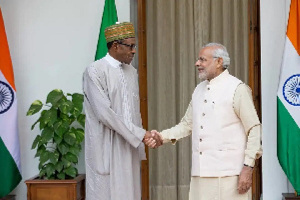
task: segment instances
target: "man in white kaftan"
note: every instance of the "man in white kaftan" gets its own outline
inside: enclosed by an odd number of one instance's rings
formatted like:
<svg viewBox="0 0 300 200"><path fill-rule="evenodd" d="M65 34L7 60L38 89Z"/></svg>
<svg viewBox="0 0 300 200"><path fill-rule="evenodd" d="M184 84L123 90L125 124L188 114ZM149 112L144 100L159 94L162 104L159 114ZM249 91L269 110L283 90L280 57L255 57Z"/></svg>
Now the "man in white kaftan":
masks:
<svg viewBox="0 0 300 200"><path fill-rule="evenodd" d="M143 140L152 134L143 129L141 121L137 70L130 64L135 52L135 42L133 25L130 23L123 23L106 28L106 38L109 50L106 56L87 67L83 77L83 89L85 97L84 104L86 114L85 137L86 182L86 200L141 200L141 185L140 166L141 160L146 159Z"/></svg>

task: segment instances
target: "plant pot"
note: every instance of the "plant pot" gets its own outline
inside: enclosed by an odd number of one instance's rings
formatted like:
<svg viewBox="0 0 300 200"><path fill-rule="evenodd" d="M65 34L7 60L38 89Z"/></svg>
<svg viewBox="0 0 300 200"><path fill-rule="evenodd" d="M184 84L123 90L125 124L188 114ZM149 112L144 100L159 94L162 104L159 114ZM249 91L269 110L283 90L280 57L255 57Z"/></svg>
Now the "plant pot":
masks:
<svg viewBox="0 0 300 200"><path fill-rule="evenodd" d="M25 182L27 186L27 200L84 200L85 198L85 174L81 174L76 177L77 178L66 180L45 180L39 179L39 176L36 176L30 179L25 181Z"/></svg>
<svg viewBox="0 0 300 200"><path fill-rule="evenodd" d="M7 195L7 196L0 198L0 200L15 200L15 195Z"/></svg>

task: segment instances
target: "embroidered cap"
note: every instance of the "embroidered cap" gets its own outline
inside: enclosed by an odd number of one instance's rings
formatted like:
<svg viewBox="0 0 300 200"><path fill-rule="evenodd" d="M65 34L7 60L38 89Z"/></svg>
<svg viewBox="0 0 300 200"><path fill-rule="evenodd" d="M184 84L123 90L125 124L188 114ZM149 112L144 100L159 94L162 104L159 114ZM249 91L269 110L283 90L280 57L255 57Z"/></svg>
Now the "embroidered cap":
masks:
<svg viewBox="0 0 300 200"><path fill-rule="evenodd" d="M128 38L134 38L135 36L135 32L134 27L132 23L128 22L118 23L118 22L115 24L110 26L105 29L105 34L106 42L108 43L113 41L120 40Z"/></svg>

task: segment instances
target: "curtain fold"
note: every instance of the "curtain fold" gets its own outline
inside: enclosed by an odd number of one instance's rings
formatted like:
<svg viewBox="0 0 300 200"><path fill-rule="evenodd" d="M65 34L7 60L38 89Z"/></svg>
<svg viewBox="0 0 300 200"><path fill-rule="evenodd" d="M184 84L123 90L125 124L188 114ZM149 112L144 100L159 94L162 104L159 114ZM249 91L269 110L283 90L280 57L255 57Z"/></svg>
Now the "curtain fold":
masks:
<svg viewBox="0 0 300 200"><path fill-rule="evenodd" d="M147 3L147 42L148 106L149 130L155 129L159 131L176 125L184 115L190 101L192 93L199 82L198 73L194 64L200 48L204 45L210 42L216 42L224 44L227 48L231 57L230 73L236 76L247 84L248 80L248 0L181 0L175 1L149 0ZM167 144L155 150L149 150L150 199L155 200L187 200L189 191L191 160L191 136L180 141L175 145Z"/></svg>

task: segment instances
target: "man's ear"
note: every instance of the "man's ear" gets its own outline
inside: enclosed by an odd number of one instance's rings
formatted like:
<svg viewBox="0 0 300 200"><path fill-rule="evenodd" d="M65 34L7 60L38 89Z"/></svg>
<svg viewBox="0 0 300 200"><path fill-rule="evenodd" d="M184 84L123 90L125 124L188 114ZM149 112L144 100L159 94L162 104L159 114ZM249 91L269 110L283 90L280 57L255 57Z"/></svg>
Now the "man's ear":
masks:
<svg viewBox="0 0 300 200"><path fill-rule="evenodd" d="M113 42L112 46L112 50L115 51L116 51L118 47L118 43L117 42Z"/></svg>
<svg viewBox="0 0 300 200"><path fill-rule="evenodd" d="M219 57L218 56L218 60L217 63L218 61L218 66L224 67L223 66L223 58Z"/></svg>

